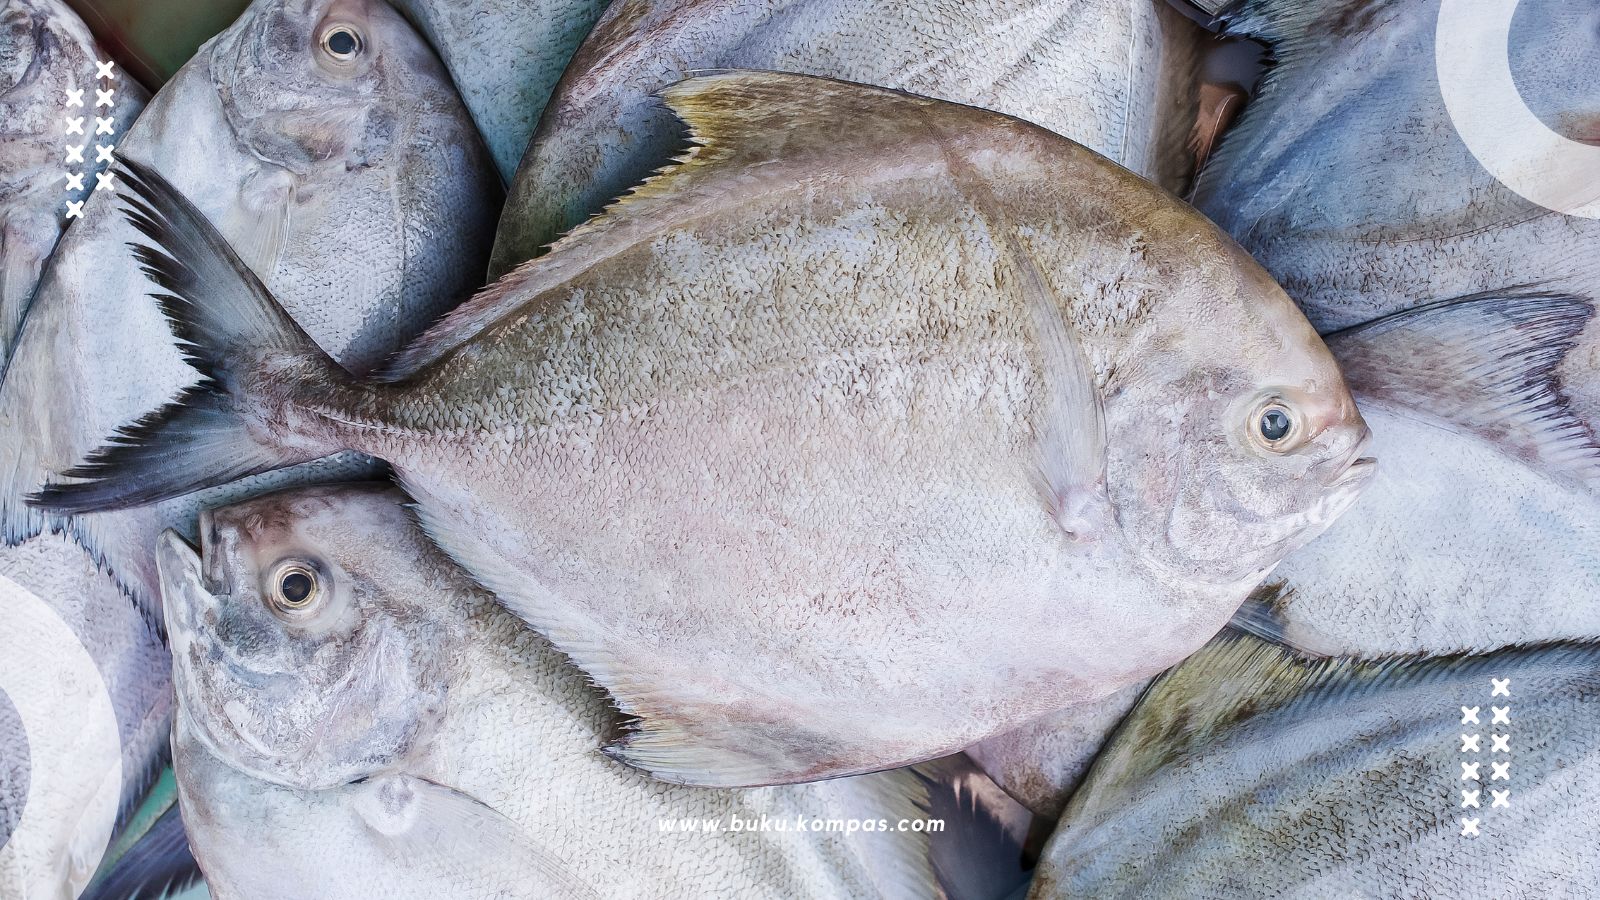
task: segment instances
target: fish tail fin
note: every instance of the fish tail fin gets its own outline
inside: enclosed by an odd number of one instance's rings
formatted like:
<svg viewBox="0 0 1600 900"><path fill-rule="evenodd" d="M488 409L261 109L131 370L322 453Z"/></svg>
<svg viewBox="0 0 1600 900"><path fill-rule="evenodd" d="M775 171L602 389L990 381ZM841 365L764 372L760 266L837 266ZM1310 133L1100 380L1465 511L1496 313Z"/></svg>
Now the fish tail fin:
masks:
<svg viewBox="0 0 1600 900"><path fill-rule="evenodd" d="M290 433L298 416L289 415L288 398L313 403L358 384L299 327L200 212L160 175L141 164L123 159L124 215L151 243L129 245L156 289L152 294L169 321L181 352L203 377L166 406L126 426L64 475L70 481L51 483L28 498L33 505L59 513L76 514L148 504L284 466L309 461L345 449L330 438Z"/></svg>

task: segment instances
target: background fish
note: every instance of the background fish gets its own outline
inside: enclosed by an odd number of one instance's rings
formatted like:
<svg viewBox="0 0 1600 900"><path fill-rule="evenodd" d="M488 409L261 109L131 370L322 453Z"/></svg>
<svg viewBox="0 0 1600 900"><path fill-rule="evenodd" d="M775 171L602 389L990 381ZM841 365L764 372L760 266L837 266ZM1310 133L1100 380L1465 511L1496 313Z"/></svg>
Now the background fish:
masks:
<svg viewBox="0 0 1600 900"><path fill-rule="evenodd" d="M1203 32L1160 0L973 0L906 3L893 0L619 0L611 5L562 78L519 169L498 234L490 276L503 274L666 164L681 145L681 128L655 96L674 81L700 70L726 67L797 72L889 87L990 109L1028 120L1071 138L1176 191L1189 177L1185 138L1195 118L1196 83Z"/></svg>
<svg viewBox="0 0 1600 900"><path fill-rule="evenodd" d="M1588 644L1558 644L1477 656L1367 663L1297 660L1284 649L1227 631L1159 681L1120 730L1074 796L1035 873L1032 898L1244 896L1301 897L1398 896L1544 896L1597 883L1600 866L1590 788L1599 773L1600 649ZM1491 679L1509 679L1509 696L1495 697ZM1492 706L1509 709L1509 724L1492 723ZM1479 710L1479 724L1461 723L1463 706ZM1479 735L1479 750L1464 749L1463 732ZM1477 820L1479 836L1464 835L1463 817ZM1495 807L1492 791L1510 791L1505 806ZM1494 734L1506 736L1509 751L1494 751ZM1496 779L1492 765L1509 762L1507 777ZM1477 779L1465 778L1466 764L1477 764ZM1465 792L1474 791L1476 806L1462 806Z"/></svg>
<svg viewBox="0 0 1600 900"><path fill-rule="evenodd" d="M349 1L297 3L258 3L172 80L118 146L119 155L147 161L191 189L264 280L284 293L302 324L327 350L355 368L369 366L476 285L498 193L468 118L437 61L398 15L382 5ZM131 809L166 753L171 672L160 638L153 547L162 528L191 517L197 498L134 514L66 519L35 516L20 499L111 431L157 407L194 380L148 294L148 282L125 243L138 237L115 212L116 196L97 191L57 251L0 387L0 511L5 521L0 571L50 607L94 661L114 704L121 755L91 753L92 732L81 728L78 751L49 760L30 752L19 722L0 715L0 752L17 785L42 764L70 766L75 785L121 779L120 809ZM84 791L58 793L59 805L19 811L59 849L78 846L66 836L98 829L98 818L66 798L93 799ZM361 34L363 52L349 62L323 58L318 37L343 28ZM84 710L63 702L59 714L69 740ZM16 633L18 610L0 603L0 633ZM86 855L71 883L75 891L95 868ZM372 464L344 461L316 468L369 471ZM247 485L226 489L220 497L257 489Z"/></svg>
<svg viewBox="0 0 1600 900"><path fill-rule="evenodd" d="M499 605L429 543L391 487L341 485L280 494L216 511L203 520L200 554L172 536L162 543L162 566L180 709L174 745L183 814L212 891L217 898L488 897L930 897L934 892L925 832L798 832L794 818L886 820L892 827L927 816L925 786L908 772L734 793L663 785L596 752L611 721L606 702L568 661ZM731 831L733 819L787 823L791 830ZM688 820L722 824L715 835L677 828Z"/></svg>
<svg viewBox="0 0 1600 900"><path fill-rule="evenodd" d="M982 110L805 76L736 73L687 83L669 94L702 145L694 157L547 255L469 302L399 360L399 380L357 381L312 347L193 209L155 175L134 166L132 217L158 248L139 253L171 298L163 306L214 384L131 432L35 499L72 511L147 501L352 446L393 462L435 540L607 688L638 722L612 752L668 780L734 785L803 780L884 768L951 752L997 731L1153 674L1204 643L1273 564L1345 510L1369 475L1364 426L1325 347L1274 284L1199 215L1131 173L1048 131ZM256 374L270 369L293 377L274 387ZM271 420L278 437L242 426Z"/></svg>
<svg viewBox="0 0 1600 900"><path fill-rule="evenodd" d="M65 224L66 200L81 200L87 191L68 191L67 171L87 167L66 165L68 144L90 144L85 159L94 161L93 143L78 136L69 141L63 119L67 115L89 116L91 136L93 116L112 116L119 135L135 118L148 97L142 86L122 77L113 84L97 80L95 61L106 58L82 21L59 0L5 0L0 3L0 372L5 364L44 263ZM95 88L115 90L110 108L96 107ZM82 106L68 107L69 89L83 90ZM91 190L95 180L90 176L85 178Z"/></svg>
<svg viewBox="0 0 1600 900"><path fill-rule="evenodd" d="M1236 0L1222 8L1230 30L1270 41L1277 60L1248 109L1199 178L1194 203L1233 236L1274 275L1320 330L1331 331L1432 302L1537 283L1543 289L1593 296L1600 281L1600 220L1571 216L1538 206L1502 184L1465 143L1444 102L1435 51L1441 7L1440 0ZM1510 36L1509 65L1533 115L1573 142L1600 143L1600 108L1592 85L1600 75L1600 5L1562 0L1519 0ZM1517 158L1537 146L1535 129L1506 129L1498 153ZM1476 62L1479 69L1508 63L1490 57Z"/></svg>
<svg viewBox="0 0 1600 900"><path fill-rule="evenodd" d="M471 4L446 0L397 0L396 4L419 27L439 53L487 143L501 177L509 183L563 69L607 5L607 0L474 0Z"/></svg>

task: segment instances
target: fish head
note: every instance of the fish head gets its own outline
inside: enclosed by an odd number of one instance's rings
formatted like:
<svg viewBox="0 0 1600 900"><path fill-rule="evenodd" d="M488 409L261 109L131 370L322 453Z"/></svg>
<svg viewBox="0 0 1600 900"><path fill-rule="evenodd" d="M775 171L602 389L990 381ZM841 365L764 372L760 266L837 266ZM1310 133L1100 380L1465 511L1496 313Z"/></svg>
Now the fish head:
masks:
<svg viewBox="0 0 1600 900"><path fill-rule="evenodd" d="M415 99L404 92L414 89L418 71L437 72L440 66L422 41L398 13L381 0L291 0L287 2L256 2L237 26L222 34L211 49L211 75L234 132L254 153L301 174L323 163L340 162L352 169L382 164L406 138L404 104Z"/></svg>
<svg viewBox="0 0 1600 900"><path fill-rule="evenodd" d="M1120 524L1138 556L1153 566L1163 582L1251 587L1287 554L1317 535L1353 503L1374 472L1374 461L1363 456L1370 434L1332 354L1289 297L1241 250L1223 237L1194 274L1181 278L1177 290L1192 296L1170 308L1174 314L1152 317L1148 339L1125 368L1122 363L1106 409L1109 434L1107 484Z"/></svg>
<svg viewBox="0 0 1600 900"><path fill-rule="evenodd" d="M392 490L344 485L279 493L201 515L199 552L170 531L162 537L158 553L178 704L194 723L197 735L219 759L260 780L310 791L342 784L395 767L433 731L443 708L450 624L437 613L449 604L428 604L438 586L413 576L427 550Z"/></svg>

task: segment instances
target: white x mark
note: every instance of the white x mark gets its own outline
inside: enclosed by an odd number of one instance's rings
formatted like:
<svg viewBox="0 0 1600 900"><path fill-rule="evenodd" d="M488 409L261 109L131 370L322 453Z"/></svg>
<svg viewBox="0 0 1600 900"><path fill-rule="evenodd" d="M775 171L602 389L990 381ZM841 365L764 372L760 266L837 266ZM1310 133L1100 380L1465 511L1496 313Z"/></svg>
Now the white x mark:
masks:
<svg viewBox="0 0 1600 900"><path fill-rule="evenodd" d="M1502 763L1491 763L1493 771L1491 780L1509 780L1509 770L1510 762Z"/></svg>
<svg viewBox="0 0 1600 900"><path fill-rule="evenodd" d="M1462 808L1480 808L1479 795L1480 797L1480 789L1468 790L1461 790L1462 799L1461 804Z"/></svg>
<svg viewBox="0 0 1600 900"><path fill-rule="evenodd" d="M66 191L81 191L84 187L84 175L76 172L68 172L66 176L67 180Z"/></svg>
<svg viewBox="0 0 1600 900"><path fill-rule="evenodd" d="M1476 818L1467 818L1463 817L1461 836L1480 836L1479 827L1480 819Z"/></svg>
<svg viewBox="0 0 1600 900"><path fill-rule="evenodd" d="M68 201L66 218L81 218L83 209L84 201Z"/></svg>
<svg viewBox="0 0 1600 900"><path fill-rule="evenodd" d="M1503 791L1497 790L1491 790L1491 794L1493 795L1492 808L1504 807L1509 809L1509 798L1511 791L1508 789Z"/></svg>
<svg viewBox="0 0 1600 900"><path fill-rule="evenodd" d="M84 160L83 154L86 144L68 145L66 162L69 164L74 163L82 163Z"/></svg>
<svg viewBox="0 0 1600 900"><path fill-rule="evenodd" d="M83 96L86 90L82 89L66 89L67 96L66 107L81 107L84 105Z"/></svg>
<svg viewBox="0 0 1600 900"><path fill-rule="evenodd" d="M113 77L113 61L103 61L105 62L96 61L97 71L97 78L104 78L108 79Z"/></svg>
<svg viewBox="0 0 1600 900"><path fill-rule="evenodd" d="M1492 696L1505 696L1509 697L1510 678L1500 679L1491 678L1492 686Z"/></svg>
<svg viewBox="0 0 1600 900"><path fill-rule="evenodd" d="M69 135L74 134L83 135L84 117L70 117L65 119L66 127L66 133Z"/></svg>
<svg viewBox="0 0 1600 900"><path fill-rule="evenodd" d="M113 162L112 155L115 149L115 145L97 145L96 150L97 154L96 163L107 162Z"/></svg>
<svg viewBox="0 0 1600 900"><path fill-rule="evenodd" d="M1492 736L1492 747L1491 752L1500 752L1509 753L1509 735L1496 734Z"/></svg>
<svg viewBox="0 0 1600 900"><path fill-rule="evenodd" d="M1480 707L1471 707L1461 706L1462 715L1461 724L1479 724L1478 714Z"/></svg>
<svg viewBox="0 0 1600 900"><path fill-rule="evenodd" d="M1461 752L1480 752L1480 743L1481 735L1467 735L1463 734L1461 737L1462 743Z"/></svg>
<svg viewBox="0 0 1600 900"><path fill-rule="evenodd" d="M99 190L104 189L108 191L114 192L113 178L114 173L109 171L105 172L96 173L97 184L95 190Z"/></svg>
<svg viewBox="0 0 1600 900"><path fill-rule="evenodd" d="M1462 769L1461 780L1480 780L1479 771L1480 763L1461 763Z"/></svg>
<svg viewBox="0 0 1600 900"><path fill-rule="evenodd" d="M113 131L114 119L110 117L96 117L96 135L103 134L109 135L114 133Z"/></svg>
<svg viewBox="0 0 1600 900"><path fill-rule="evenodd" d="M1491 707L1493 715L1492 724L1510 724L1509 717L1510 705L1503 707Z"/></svg>
<svg viewBox="0 0 1600 900"><path fill-rule="evenodd" d="M103 106L109 107L113 106L113 101L115 89L100 90L97 87L96 92L97 98L96 107Z"/></svg>

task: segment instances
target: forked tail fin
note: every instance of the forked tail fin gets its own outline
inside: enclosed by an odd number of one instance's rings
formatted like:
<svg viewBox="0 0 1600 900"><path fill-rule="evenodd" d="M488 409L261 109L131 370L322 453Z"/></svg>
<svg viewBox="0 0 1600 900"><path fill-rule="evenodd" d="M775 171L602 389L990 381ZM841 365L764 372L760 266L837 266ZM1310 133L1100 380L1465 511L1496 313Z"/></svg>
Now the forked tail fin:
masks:
<svg viewBox="0 0 1600 900"><path fill-rule="evenodd" d="M157 290L151 293L168 319L186 359L204 378L162 409L123 428L78 465L28 499L33 505L67 514L126 508L168 499L253 474L315 459L343 449L305 435L293 435L281 414L290 398L311 399L333 387L354 382L290 317L198 209L156 172L130 160L122 160L122 179L132 194L124 198L124 215L152 243L129 245Z"/></svg>

